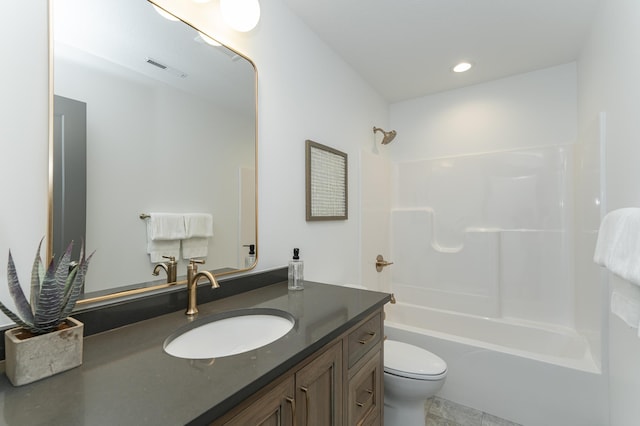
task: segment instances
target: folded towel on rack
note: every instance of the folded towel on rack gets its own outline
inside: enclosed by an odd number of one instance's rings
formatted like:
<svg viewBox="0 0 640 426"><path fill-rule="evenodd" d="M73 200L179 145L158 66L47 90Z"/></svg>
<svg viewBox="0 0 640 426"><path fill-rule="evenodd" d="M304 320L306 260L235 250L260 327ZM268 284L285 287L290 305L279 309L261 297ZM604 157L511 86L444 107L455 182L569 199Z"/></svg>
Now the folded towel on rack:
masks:
<svg viewBox="0 0 640 426"><path fill-rule="evenodd" d="M640 285L640 208L625 208L612 211L606 215L600 226L594 257L594 262L605 267L615 274L635 284Z"/></svg>
<svg viewBox="0 0 640 426"><path fill-rule="evenodd" d="M150 262L155 263L166 261L162 256L173 256L178 259L180 255L180 240L185 237L184 219L182 214L164 213L151 213L146 221L147 231L147 252L150 256Z"/></svg>
<svg viewBox="0 0 640 426"><path fill-rule="evenodd" d="M150 261L153 263L157 263L167 261L162 256L172 256L179 259L180 251L180 240L155 240L147 239L147 252L150 256Z"/></svg>
<svg viewBox="0 0 640 426"><path fill-rule="evenodd" d="M186 232L184 214L168 213L150 213L149 217L147 220L147 231L148 239L153 241L162 240L180 240L186 238Z"/></svg>
<svg viewBox="0 0 640 426"><path fill-rule="evenodd" d="M213 237L213 220L211 214L203 213L185 213L184 218L186 238L199 237Z"/></svg>
<svg viewBox="0 0 640 426"><path fill-rule="evenodd" d="M194 237L182 240L182 253L183 259L187 260L193 258L206 257L208 254L208 237Z"/></svg>

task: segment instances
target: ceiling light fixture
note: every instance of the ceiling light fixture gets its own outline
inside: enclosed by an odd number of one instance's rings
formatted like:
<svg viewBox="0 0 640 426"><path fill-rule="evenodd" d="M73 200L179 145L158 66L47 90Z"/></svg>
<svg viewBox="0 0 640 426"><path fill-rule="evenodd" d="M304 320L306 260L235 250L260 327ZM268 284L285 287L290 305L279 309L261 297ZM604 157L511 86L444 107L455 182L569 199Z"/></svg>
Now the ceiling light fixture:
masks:
<svg viewBox="0 0 640 426"><path fill-rule="evenodd" d="M164 18L171 21L178 21L179 19L169 13L161 8L157 6L152 4L153 7L156 11L159 14Z"/></svg>
<svg viewBox="0 0 640 426"><path fill-rule="evenodd" d="M221 46L221 43L218 42L212 38L206 35L199 31L198 32L198 38L202 41L203 41L209 45L217 47Z"/></svg>
<svg viewBox="0 0 640 426"><path fill-rule="evenodd" d="M252 30L258 24L260 17L260 5L258 0L220 0L220 8L223 19L233 29L240 32L247 32Z"/></svg>
<svg viewBox="0 0 640 426"><path fill-rule="evenodd" d="M465 72L472 68L472 64L468 62L461 62L454 66L452 70L457 73L460 73Z"/></svg>

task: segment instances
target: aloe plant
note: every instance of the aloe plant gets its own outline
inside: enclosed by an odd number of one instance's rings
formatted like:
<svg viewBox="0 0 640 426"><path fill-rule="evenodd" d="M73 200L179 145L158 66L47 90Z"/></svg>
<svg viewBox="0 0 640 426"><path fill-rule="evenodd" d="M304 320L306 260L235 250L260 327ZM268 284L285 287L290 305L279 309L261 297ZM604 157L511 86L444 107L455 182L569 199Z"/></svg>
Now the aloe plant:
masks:
<svg viewBox="0 0 640 426"><path fill-rule="evenodd" d="M0 310L19 326L29 331L35 335L45 334L57 330L59 326L71 313L82 292L89 262L94 253L85 259L84 244L81 248L79 262L71 261L71 253L74 242L71 242L56 266L53 258L46 270L40 256L42 241L41 239L33 264L31 280L30 303L26 298L19 282L16 270L10 250L9 252L7 269L9 292L15 303L17 313L13 312L0 302Z"/></svg>

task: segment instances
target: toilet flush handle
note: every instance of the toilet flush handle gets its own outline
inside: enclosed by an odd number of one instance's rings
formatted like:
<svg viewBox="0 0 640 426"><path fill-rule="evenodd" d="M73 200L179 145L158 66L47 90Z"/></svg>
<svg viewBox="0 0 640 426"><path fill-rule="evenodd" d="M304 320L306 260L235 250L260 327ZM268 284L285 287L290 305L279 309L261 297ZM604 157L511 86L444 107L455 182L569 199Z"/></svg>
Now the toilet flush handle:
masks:
<svg viewBox="0 0 640 426"><path fill-rule="evenodd" d="M385 261L382 255L377 255L375 264L377 273L378 272L382 272L383 268L385 267L393 264L393 262L391 262Z"/></svg>

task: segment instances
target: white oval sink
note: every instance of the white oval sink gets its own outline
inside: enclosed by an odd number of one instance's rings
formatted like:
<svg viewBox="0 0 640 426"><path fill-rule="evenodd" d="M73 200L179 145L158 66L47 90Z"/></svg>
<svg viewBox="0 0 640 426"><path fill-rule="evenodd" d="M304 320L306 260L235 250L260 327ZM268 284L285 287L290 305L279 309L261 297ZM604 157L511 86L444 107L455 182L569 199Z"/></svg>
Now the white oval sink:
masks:
<svg viewBox="0 0 640 426"><path fill-rule="evenodd" d="M284 336L293 328L295 321L292 315L287 312L275 309L261 308L255 308L223 312L200 319L180 329L167 338L164 343L164 351L170 355L181 358L192 359L206 359L223 357L238 354L262 347Z"/></svg>

